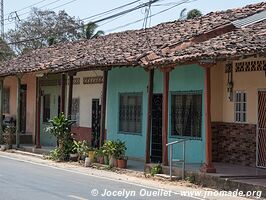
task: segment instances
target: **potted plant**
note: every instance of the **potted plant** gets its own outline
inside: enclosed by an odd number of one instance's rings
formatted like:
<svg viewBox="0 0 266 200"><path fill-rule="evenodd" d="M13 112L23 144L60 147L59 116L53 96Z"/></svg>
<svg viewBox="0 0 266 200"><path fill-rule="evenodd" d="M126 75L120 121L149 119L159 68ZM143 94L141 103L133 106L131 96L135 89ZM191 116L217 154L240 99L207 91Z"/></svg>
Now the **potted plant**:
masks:
<svg viewBox="0 0 266 200"><path fill-rule="evenodd" d="M104 164L104 152L102 147L100 147L97 151L96 149L95 155L96 153L97 162L101 164Z"/></svg>
<svg viewBox="0 0 266 200"><path fill-rule="evenodd" d="M6 126L5 130L4 131L3 139L5 144L5 147L2 148L8 149L12 149L13 140L15 131L16 130L14 126Z"/></svg>
<svg viewBox="0 0 266 200"><path fill-rule="evenodd" d="M49 120L49 125L46 129L46 131L50 134L54 135L56 137L59 144L58 148L60 153L58 156L58 160L62 161L63 160L68 160L70 154L72 150L73 152L73 140L71 132L71 126L76 122L74 121L69 119L63 114L65 113L60 113L60 115L53 118L54 119Z"/></svg>
<svg viewBox="0 0 266 200"><path fill-rule="evenodd" d="M109 166L111 167L115 167L117 166L116 155L115 157L116 149L116 142L111 140L107 141L105 141L104 146L103 144L104 152L108 155L109 159Z"/></svg>
<svg viewBox="0 0 266 200"><path fill-rule="evenodd" d="M69 158L70 160L75 162L79 160L78 149L77 151L78 147L79 149L77 141L73 141L73 143L71 151L69 155Z"/></svg>
<svg viewBox="0 0 266 200"><path fill-rule="evenodd" d="M91 147L89 148L88 149L88 156L91 162L93 162L95 158L95 149Z"/></svg>
<svg viewBox="0 0 266 200"><path fill-rule="evenodd" d="M5 151L6 150L6 146L3 135L1 135L0 138L0 142L1 148L0 149L1 151Z"/></svg>
<svg viewBox="0 0 266 200"><path fill-rule="evenodd" d="M124 141L123 143L121 140L117 140L116 143L116 153L117 165L118 168L127 168L127 157L125 155L126 149L127 149Z"/></svg>

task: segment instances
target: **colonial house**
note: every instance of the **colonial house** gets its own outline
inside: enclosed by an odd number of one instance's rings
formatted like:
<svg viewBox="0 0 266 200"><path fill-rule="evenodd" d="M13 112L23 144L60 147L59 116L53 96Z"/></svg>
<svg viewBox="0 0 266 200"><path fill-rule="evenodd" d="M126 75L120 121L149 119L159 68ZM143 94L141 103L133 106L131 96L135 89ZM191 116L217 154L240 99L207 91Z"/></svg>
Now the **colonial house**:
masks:
<svg viewBox="0 0 266 200"><path fill-rule="evenodd" d="M160 48L152 49L139 60L151 71L147 72L140 68L134 68L114 69L109 72L108 87L107 121L108 139L121 139L127 142L128 149L128 155L140 159L144 159L148 162L162 162L167 166L169 157L166 143L186 139L186 159L187 163L201 164L205 163L206 172L215 172L212 161L254 166L266 166L265 157L264 130L266 123L264 115L266 107L265 90L266 83L265 72L265 13L265 3L257 5L257 10L252 7L246 7L242 9L229 10L225 12L211 13L198 19L165 24L161 26L179 27L175 41L163 44ZM178 144L174 146L173 156L182 160L183 146ZM159 24L153 31L160 34L162 28ZM171 30L167 33L162 35L171 41ZM151 32L149 37L153 38Z"/></svg>
<svg viewBox="0 0 266 200"><path fill-rule="evenodd" d="M145 30L128 31L116 33L93 39L61 44L33 51L4 63L1 68L0 76L6 77L17 76L17 88L21 88L20 74L32 75L36 78L35 99L36 108L35 127L36 144L39 148L42 140L47 144L54 144L54 140L45 139L42 132L48 119L56 115L60 112L64 112L76 119L78 124L72 129L78 133L88 133L93 126L92 120L94 111L93 106L97 107L101 104L100 133L100 145L104 139L119 139L126 142L127 154L130 158L140 159L146 162L161 162L168 166L169 154L167 143L186 139L186 162L203 165L206 172L216 172L212 161L264 167L266 163L265 132L266 94L264 90L266 86L265 71L265 46L266 42L265 25L266 3L262 2L237 9L220 12L213 12L195 19L164 23ZM21 96L17 94L14 111L17 117L21 115ZM175 158L180 158L182 154L182 147L177 144L172 151ZM21 123L17 123L17 136L21 134ZM9 78L4 78L4 89L8 82ZM2 86L1 95L4 90Z"/></svg>

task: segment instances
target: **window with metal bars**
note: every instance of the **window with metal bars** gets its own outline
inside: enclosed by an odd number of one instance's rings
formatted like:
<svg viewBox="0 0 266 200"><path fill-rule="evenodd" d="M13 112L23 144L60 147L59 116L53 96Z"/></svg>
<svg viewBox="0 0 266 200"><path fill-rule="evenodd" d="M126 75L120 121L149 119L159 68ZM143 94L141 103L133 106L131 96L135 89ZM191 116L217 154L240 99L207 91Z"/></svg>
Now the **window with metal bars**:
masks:
<svg viewBox="0 0 266 200"><path fill-rule="evenodd" d="M119 132L128 133L135 133L140 134L142 130L142 94L140 93L124 93L119 95Z"/></svg>
<svg viewBox="0 0 266 200"><path fill-rule="evenodd" d="M235 113L235 122L246 122L246 117L247 111L246 107L247 101L247 95L245 91L236 91L235 94L235 107L234 105Z"/></svg>
<svg viewBox="0 0 266 200"><path fill-rule="evenodd" d="M195 91L191 92L180 92L172 94L172 106L171 111L172 109L171 115L172 113L171 124L172 124L171 129L171 135L174 136L180 136L195 137L200 138L201 136L202 118L202 92L200 91Z"/></svg>

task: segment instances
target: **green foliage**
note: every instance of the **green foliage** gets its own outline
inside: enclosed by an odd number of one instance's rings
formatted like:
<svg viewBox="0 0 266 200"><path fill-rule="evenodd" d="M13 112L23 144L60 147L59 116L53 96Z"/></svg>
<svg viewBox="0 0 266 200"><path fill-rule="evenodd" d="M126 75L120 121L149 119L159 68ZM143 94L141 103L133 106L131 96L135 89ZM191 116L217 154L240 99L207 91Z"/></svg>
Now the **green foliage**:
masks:
<svg viewBox="0 0 266 200"><path fill-rule="evenodd" d="M71 138L71 126L75 123L73 120L69 120L64 114L65 113L60 113L59 116L54 117L53 119L49 120L50 125L47 127L46 131L53 135L60 141L69 140L67 139Z"/></svg>
<svg viewBox="0 0 266 200"><path fill-rule="evenodd" d="M98 27L98 25L92 22L88 23L84 28L85 36L86 39L91 39L104 35L104 32L100 30L95 33L95 32Z"/></svg>
<svg viewBox="0 0 266 200"><path fill-rule="evenodd" d="M95 155L96 153L96 157L101 157L107 155L106 152L105 152L103 147L100 147L100 148L96 150Z"/></svg>
<svg viewBox="0 0 266 200"><path fill-rule="evenodd" d="M84 23L80 20L70 16L63 10L62 10L57 13L51 10L41 10L37 8L33 8L29 16L24 20L19 23L17 27L8 31L5 37L7 38L8 42L14 42L24 40L28 38L38 38L40 39L30 40L26 42L18 43L14 43L13 48L19 53L24 53L31 50L36 49L57 43L58 42L74 41L80 39L82 36Z"/></svg>
<svg viewBox="0 0 266 200"><path fill-rule="evenodd" d="M192 19L202 16L201 10L200 12L198 9L194 9L190 10L187 14L187 19Z"/></svg>
<svg viewBox="0 0 266 200"><path fill-rule="evenodd" d="M85 140L83 141L78 141L74 140L73 143L72 149L72 153L77 153L78 155L78 159L79 161L81 157L86 155L89 149L89 147L86 141Z"/></svg>
<svg viewBox="0 0 266 200"><path fill-rule="evenodd" d="M60 115L55 117L51 120L49 120L50 125L47 127L46 131L56 137L58 142L59 142L59 146L57 151L56 154L59 160L66 160L69 158L69 154L73 151L73 146L74 144L71 132L71 127L73 123L74 125L74 121L70 120L62 113ZM54 153L56 152L52 152L52 154Z"/></svg>
<svg viewBox="0 0 266 200"><path fill-rule="evenodd" d="M49 158L53 160L58 161L64 160L63 155L63 153L61 149L60 148L56 148L50 152Z"/></svg>
<svg viewBox="0 0 266 200"><path fill-rule="evenodd" d="M8 146L8 148L12 148L12 145L14 136L16 129L16 127L14 126L6 126L4 130L3 140L4 144L7 144Z"/></svg>
<svg viewBox="0 0 266 200"><path fill-rule="evenodd" d="M159 164L154 165L151 169L151 176L153 176L157 174L160 174L162 172L162 168L161 164L157 163Z"/></svg>
<svg viewBox="0 0 266 200"><path fill-rule="evenodd" d="M126 147L125 142L123 142L120 140L115 140L117 141L112 140L108 140L107 142L106 140L102 148L104 154L107 155L112 155L116 157L114 158L120 159L124 157L125 156L125 152L127 148Z"/></svg>
<svg viewBox="0 0 266 200"><path fill-rule="evenodd" d="M197 181L196 180L195 176L191 175L193 176L188 176L184 179L187 181L193 184Z"/></svg>
<svg viewBox="0 0 266 200"><path fill-rule="evenodd" d="M105 141L102 148L103 148L103 152L108 155L114 155L115 151L115 141L109 140L107 141Z"/></svg>
<svg viewBox="0 0 266 200"><path fill-rule="evenodd" d="M124 159L125 157L125 153L127 148L126 147L125 142L120 141L122 140L117 140L115 143L116 148L115 157L118 159Z"/></svg>
<svg viewBox="0 0 266 200"><path fill-rule="evenodd" d="M11 59L14 55L15 57L15 55L11 48L7 45L6 41L4 41L1 37L0 40L0 62L3 61L4 61Z"/></svg>

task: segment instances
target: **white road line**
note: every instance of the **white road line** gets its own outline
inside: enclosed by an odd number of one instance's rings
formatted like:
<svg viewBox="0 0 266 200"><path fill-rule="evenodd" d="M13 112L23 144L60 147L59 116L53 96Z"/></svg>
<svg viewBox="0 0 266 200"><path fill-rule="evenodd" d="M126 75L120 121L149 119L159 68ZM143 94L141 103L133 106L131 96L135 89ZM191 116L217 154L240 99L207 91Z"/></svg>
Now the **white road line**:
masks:
<svg viewBox="0 0 266 200"><path fill-rule="evenodd" d="M26 160L15 158L10 157L8 156L0 155L0 157L5 158L12 160L28 163L35 165L41 166L43 167L47 167L59 170L73 173L77 174L82 175L93 177L107 180L112 181L114 181L131 185L139 187L142 187L154 190L158 190L163 188L158 188L150 186L142 185L143 184L134 183L122 180L114 179L106 177L94 175L93 174L89 174L72 170L68 169L58 168L60 167L52 166L48 165L34 162ZM206 199L198 197L192 196L189 197L192 198L200 200L206 200ZM173 194L178 195L182 194L180 192L176 192L169 190L166 191L168 191L172 193ZM162 190L166 190L167 189L164 189Z"/></svg>
<svg viewBox="0 0 266 200"><path fill-rule="evenodd" d="M88 199L74 195L68 195L68 197L79 200L88 200Z"/></svg>

